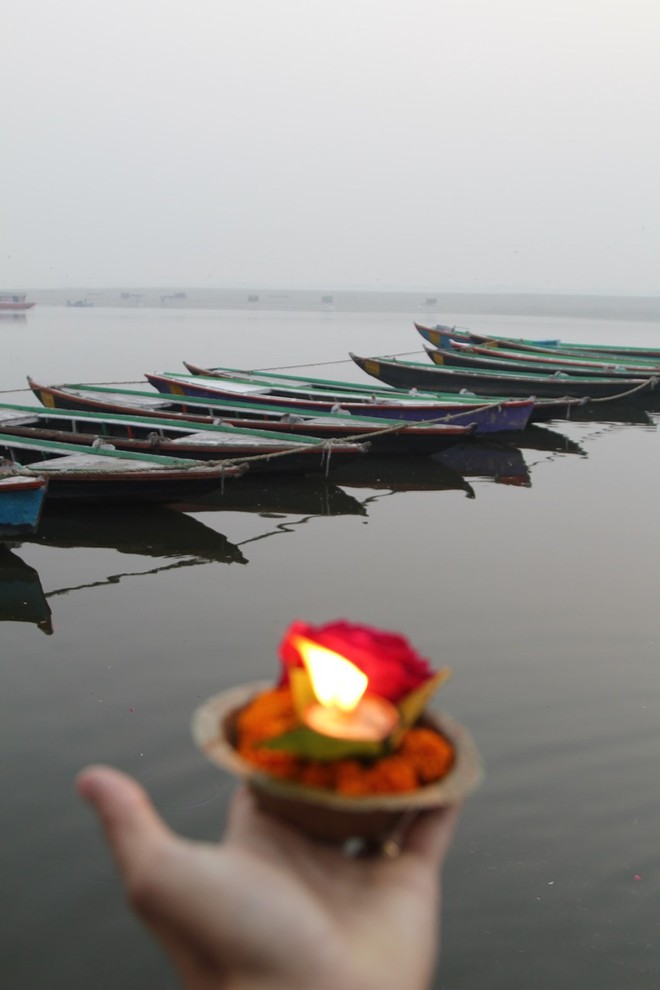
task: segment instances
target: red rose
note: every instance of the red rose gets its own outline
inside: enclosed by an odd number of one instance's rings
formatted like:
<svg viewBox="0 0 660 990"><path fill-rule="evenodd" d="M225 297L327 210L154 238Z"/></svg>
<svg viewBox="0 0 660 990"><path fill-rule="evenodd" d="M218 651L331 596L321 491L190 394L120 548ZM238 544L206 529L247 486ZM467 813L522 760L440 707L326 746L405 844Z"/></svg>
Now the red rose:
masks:
<svg viewBox="0 0 660 990"><path fill-rule="evenodd" d="M367 693L385 698L395 703L435 675L428 661L416 652L404 636L340 620L316 628L299 620L292 623L280 646L280 657L285 667L280 684L288 682L288 667L303 667L303 661L292 640L296 636L302 636L345 657L368 676Z"/></svg>

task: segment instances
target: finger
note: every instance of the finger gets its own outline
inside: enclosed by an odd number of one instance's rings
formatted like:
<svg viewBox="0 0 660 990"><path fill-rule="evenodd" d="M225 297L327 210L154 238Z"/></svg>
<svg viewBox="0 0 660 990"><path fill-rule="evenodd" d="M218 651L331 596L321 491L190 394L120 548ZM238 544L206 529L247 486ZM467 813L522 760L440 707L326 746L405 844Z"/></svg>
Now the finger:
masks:
<svg viewBox="0 0 660 990"><path fill-rule="evenodd" d="M132 904L167 950L185 985L202 988L215 986L217 974L209 961L210 954L206 945L201 942L193 912L189 918L185 905L187 872L177 865L181 856L175 855L182 845L162 821L141 786L132 778L110 767L94 766L82 770L75 782L81 796L91 804L100 819ZM156 857L166 846L170 854L155 862Z"/></svg>
<svg viewBox="0 0 660 990"><path fill-rule="evenodd" d="M246 829L251 827L253 819L258 813L255 807L254 797L246 785L241 785L234 793L228 806L224 836L226 840L231 840L242 834Z"/></svg>
<svg viewBox="0 0 660 990"><path fill-rule="evenodd" d="M130 887L134 877L145 872L154 855L173 835L156 811L144 790L134 779L119 771L107 766L92 766L82 770L75 781L79 794L92 805L103 827L107 841L116 860L121 874Z"/></svg>
<svg viewBox="0 0 660 990"><path fill-rule="evenodd" d="M420 856L436 869L441 867L451 844L461 809L460 805L456 805L424 813L415 820L405 836L403 843L403 853L410 853Z"/></svg>

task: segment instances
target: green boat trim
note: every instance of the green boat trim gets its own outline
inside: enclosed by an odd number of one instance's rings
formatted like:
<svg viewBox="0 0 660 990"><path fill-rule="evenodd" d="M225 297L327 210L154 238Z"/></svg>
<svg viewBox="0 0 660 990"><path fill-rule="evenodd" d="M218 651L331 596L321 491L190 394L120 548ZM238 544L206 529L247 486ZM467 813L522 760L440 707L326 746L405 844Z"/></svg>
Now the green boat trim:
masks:
<svg viewBox="0 0 660 990"><path fill-rule="evenodd" d="M511 337L500 335L491 335L468 330L460 330L442 325L429 328L415 323L416 329L427 339L431 339L427 334L437 333L439 337L453 334L457 340L464 343L490 346L496 351L499 345L508 350L518 345L520 349L536 351L541 351L550 355L563 353L577 357L592 355L598 360L612 360L613 357L632 358L636 361L648 361L660 365L660 348L637 346L577 343L559 340L555 343L541 342L535 339Z"/></svg>
<svg viewBox="0 0 660 990"><path fill-rule="evenodd" d="M185 435L194 433L225 434L238 437L248 437L264 443L271 442L288 446L313 449L324 449L330 441L311 437L301 436L292 441L291 434L278 432L235 427L228 424L201 424L197 423L185 425L182 421L149 417L148 421L137 414L131 415L120 413L62 410L0 403L0 410L15 411L41 418L45 417L65 420L78 419L82 421L104 423L147 428L155 432L159 426ZM143 454L131 453L130 457L143 457ZM78 449L90 451L82 446Z"/></svg>
<svg viewBox="0 0 660 990"><path fill-rule="evenodd" d="M157 465L178 470L188 470L196 468L207 470L210 462L171 457L166 455L148 454L126 451L113 450L101 447L93 450L93 457L106 457L110 459L140 461L148 467ZM8 434L0 433L0 446L4 445L21 449L37 449L63 456L74 454L82 454L90 457L90 447L82 445L20 437ZM37 474L39 473L39 461L27 466Z"/></svg>
<svg viewBox="0 0 660 990"><path fill-rule="evenodd" d="M250 373L232 372L228 368L226 377L196 374L186 375L174 372L161 372L162 377L170 378L174 381L207 382L219 388L224 381L230 387L232 383L261 386L264 390L282 388L291 391L319 391L318 399L324 401L323 393L326 389L340 394L342 402L356 401L361 403L365 398L382 397L391 402L411 405L431 403L435 405L445 402L453 405L464 404L469 407L485 404L475 395L464 395L455 393L417 389L413 391L382 385L371 388L367 385L356 386L352 383L294 376L290 376L291 384L282 376L278 376L280 381L270 381L270 373ZM488 403L520 402L521 398L504 395L488 397ZM184 396L181 401L188 401L190 397ZM264 380L254 382L254 376ZM325 400L330 401L333 396L328 396ZM385 358L391 361L397 358Z"/></svg>
<svg viewBox="0 0 660 990"><path fill-rule="evenodd" d="M560 375L540 376L524 371L499 370L495 372L490 372L483 369L475 369L468 372L476 378L491 376L506 381L519 382L529 380L532 384L536 381L542 382L553 377L566 382L568 395L570 392L570 388L578 385L605 384L615 387L625 388L626 382L631 389L635 386L647 384L650 379L638 379L633 375L623 378L611 378L605 375L584 377L575 375L565 376ZM389 358L379 355L371 360L386 362L405 368L424 371L433 370L433 366L426 363L408 361ZM445 369L450 372L454 369ZM457 374L460 369L456 369Z"/></svg>
<svg viewBox="0 0 660 990"><path fill-rule="evenodd" d="M371 395L375 393L390 396L400 394L404 391L390 386L372 387L367 383L357 383L313 377L284 374L273 371L263 370L234 369L217 366L209 368L204 368L184 361L184 366L196 377L216 377L213 373L218 372L217 377L227 376L233 380L243 379L248 382L255 378L265 381L278 381L284 383L290 382L303 387L316 387L329 390L362 392ZM163 372L166 376L182 377L175 372ZM204 375L204 371L211 373ZM421 393L413 397L418 398Z"/></svg>
<svg viewBox="0 0 660 990"><path fill-rule="evenodd" d="M152 400L154 404L144 406L151 416L153 411L158 411L158 406L172 403L204 409L214 405L254 413L261 419L267 418L272 413L284 416L293 414L304 419L315 420L319 419L329 422L350 419L351 423L383 427L390 426L401 426L401 421L384 417L373 417L346 411L332 412L302 410L297 407L284 404L272 404L267 407L239 399L225 398L219 395L216 399L200 397L169 395L165 393L91 385L67 383L55 386L43 386L73 392L77 391L90 394L100 393L109 397L113 395L124 396L128 399L133 398ZM441 403L445 401L453 405L459 403L468 406L482 405L472 396L458 395L454 393L441 394L434 392L419 392L413 397L404 391L401 396L408 398L421 398L426 402ZM391 388L380 390L390 397L399 390ZM512 400L503 397L492 402ZM422 422L411 421L408 425L413 426ZM273 426L277 427L277 420L273 419ZM168 378L175 373L167 373ZM167 409L162 412L167 417ZM374 390L369 390L369 394L373 394ZM210 378L216 382L220 379ZM35 389L41 387L35 384Z"/></svg>

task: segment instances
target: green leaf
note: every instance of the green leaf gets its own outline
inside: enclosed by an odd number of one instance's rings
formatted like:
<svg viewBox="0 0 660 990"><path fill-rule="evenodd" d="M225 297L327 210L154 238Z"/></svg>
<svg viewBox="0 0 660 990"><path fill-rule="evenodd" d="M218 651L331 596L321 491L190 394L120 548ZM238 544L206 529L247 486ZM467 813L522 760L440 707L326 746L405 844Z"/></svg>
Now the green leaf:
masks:
<svg viewBox="0 0 660 990"><path fill-rule="evenodd" d="M433 695L439 688L451 675L451 668L443 668L430 679L404 697L397 705L400 715L400 722L394 734L393 740L394 746L398 746L404 733L415 723L422 713Z"/></svg>
<svg viewBox="0 0 660 990"><path fill-rule="evenodd" d="M316 702L316 698L312 686L311 678L306 668L289 668L289 682L295 709L298 716L301 720L306 709L311 705Z"/></svg>
<svg viewBox="0 0 660 990"><path fill-rule="evenodd" d="M304 725L260 744L265 748L290 752L303 757L320 761L331 761L349 758L377 758L389 750L387 744L381 742L348 740L344 740L322 735Z"/></svg>

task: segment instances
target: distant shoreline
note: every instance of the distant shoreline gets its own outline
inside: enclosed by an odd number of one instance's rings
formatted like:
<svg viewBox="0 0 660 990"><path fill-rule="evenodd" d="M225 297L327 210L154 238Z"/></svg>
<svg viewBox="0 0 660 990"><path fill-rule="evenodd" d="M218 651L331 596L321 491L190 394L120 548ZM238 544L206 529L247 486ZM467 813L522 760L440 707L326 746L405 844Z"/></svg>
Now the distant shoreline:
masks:
<svg viewBox="0 0 660 990"><path fill-rule="evenodd" d="M330 312L397 312L412 313L422 322L441 322L452 314L478 314L644 320L651 321L660 320L660 296L620 296L526 293L481 293L405 291L282 289L214 289L193 287L173 288L146 287L125 289L84 287L80 288L31 290L28 297L39 305L66 306L83 309L89 307L131 307L173 309L219 309Z"/></svg>

